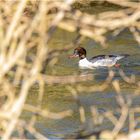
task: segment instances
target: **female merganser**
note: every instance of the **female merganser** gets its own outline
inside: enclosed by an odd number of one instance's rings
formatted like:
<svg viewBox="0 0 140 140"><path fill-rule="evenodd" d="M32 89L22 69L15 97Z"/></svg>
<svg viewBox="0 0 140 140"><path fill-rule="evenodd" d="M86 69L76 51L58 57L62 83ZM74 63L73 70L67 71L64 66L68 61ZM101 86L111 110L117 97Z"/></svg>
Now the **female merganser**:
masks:
<svg viewBox="0 0 140 140"><path fill-rule="evenodd" d="M81 47L77 47L74 51L74 54L70 56L70 58L77 57L79 57L80 61L79 59L79 67L83 69L88 69L86 68L93 69L99 67L113 67L111 66L119 67L120 65L121 64L116 64L117 61L130 55L126 54L118 55L101 55L95 56L88 60L86 57L86 51L85 49Z"/></svg>

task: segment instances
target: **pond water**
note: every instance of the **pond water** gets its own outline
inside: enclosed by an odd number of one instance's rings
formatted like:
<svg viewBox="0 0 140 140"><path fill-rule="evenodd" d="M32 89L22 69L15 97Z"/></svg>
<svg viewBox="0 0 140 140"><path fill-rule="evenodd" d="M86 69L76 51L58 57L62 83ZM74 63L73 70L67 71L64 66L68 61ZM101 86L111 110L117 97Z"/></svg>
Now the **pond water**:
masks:
<svg viewBox="0 0 140 140"><path fill-rule="evenodd" d="M67 88L67 85L54 85L52 86L46 85L42 105L44 109L48 109L53 112L57 112L66 110L70 109L74 110L74 114L61 120L56 120L45 118L45 119L38 117L38 121L36 127L40 132L47 136L51 138L58 138L62 134L66 134L71 133L78 130L80 126L80 122L78 110L78 107L71 94ZM92 40L87 38L82 42L82 46L87 49L87 55L89 58L100 54L121 54L125 53L130 54L130 57L120 61L121 67L128 76L132 74L136 75L136 80L140 80L140 47L133 38L129 31L125 30L116 37L108 35L108 48L103 48ZM87 127L91 118L90 105L96 105L100 111L108 110L112 110L117 107L115 98L116 94L112 87L107 89L103 92L91 92L79 93L79 98L86 112L86 122ZM63 52L59 58L57 63L52 67L48 67L46 71L47 74L58 75L79 75L81 72L78 67L78 59L68 59L68 55L73 53L73 49L68 52ZM75 36L75 34L71 33L58 29L57 29L48 47L52 47L59 48L65 46L71 43ZM88 70L85 72L95 75L95 80L91 81L84 82L83 85L90 86L96 84L100 84L106 78L108 71L104 69L100 69L96 70ZM123 81L117 73L115 78L120 80L120 84L122 89L123 94L131 96L136 86L131 85L131 86ZM32 104L35 104L37 96L36 92L38 89L38 87L32 87L31 92L29 99L32 99ZM140 97L138 95L134 100L134 105L138 106ZM111 129L112 125L104 125L104 129L105 128ZM119 71L116 69L114 69L116 73ZM106 124L109 122L107 121L104 123ZM26 114L28 117L28 113L26 113Z"/></svg>

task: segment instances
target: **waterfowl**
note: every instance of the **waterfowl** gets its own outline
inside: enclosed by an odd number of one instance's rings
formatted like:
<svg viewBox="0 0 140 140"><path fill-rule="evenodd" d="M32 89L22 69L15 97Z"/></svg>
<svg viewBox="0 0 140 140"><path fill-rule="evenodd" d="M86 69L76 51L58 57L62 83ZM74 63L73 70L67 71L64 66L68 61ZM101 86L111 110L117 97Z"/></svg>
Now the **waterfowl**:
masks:
<svg viewBox="0 0 140 140"><path fill-rule="evenodd" d="M95 56L90 59L87 59L86 56L86 50L82 47L78 47L75 49L74 50L73 56L72 54L70 57L71 58L79 57L79 67L83 69L92 69L100 67L113 67L111 66L119 67L120 65L121 64L117 64L117 61L130 55L126 54L118 55L101 55Z"/></svg>

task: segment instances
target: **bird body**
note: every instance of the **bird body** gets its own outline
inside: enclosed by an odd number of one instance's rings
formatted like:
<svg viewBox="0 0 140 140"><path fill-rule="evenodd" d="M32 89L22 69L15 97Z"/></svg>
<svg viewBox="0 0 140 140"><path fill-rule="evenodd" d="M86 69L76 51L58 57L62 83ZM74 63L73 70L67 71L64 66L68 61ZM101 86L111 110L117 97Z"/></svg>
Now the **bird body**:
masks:
<svg viewBox="0 0 140 140"><path fill-rule="evenodd" d="M100 67L109 67L116 66L114 65L119 66L117 65L116 65L116 64L118 60L119 60L128 56L130 56L126 54L116 55L101 55L95 56L90 59L87 59L86 56L86 50L84 48L80 47L79 47L74 50L74 54L70 57L79 57L80 61L79 59L79 67L83 69L88 69L86 68L92 69Z"/></svg>

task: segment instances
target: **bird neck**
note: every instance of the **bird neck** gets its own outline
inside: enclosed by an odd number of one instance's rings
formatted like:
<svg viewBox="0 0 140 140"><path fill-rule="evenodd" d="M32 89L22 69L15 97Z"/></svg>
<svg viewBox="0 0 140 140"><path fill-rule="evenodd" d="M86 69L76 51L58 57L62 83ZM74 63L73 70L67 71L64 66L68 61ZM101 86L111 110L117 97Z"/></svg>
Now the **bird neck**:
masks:
<svg viewBox="0 0 140 140"><path fill-rule="evenodd" d="M84 55L80 55L82 56L79 56L80 61L81 60L87 57Z"/></svg>

